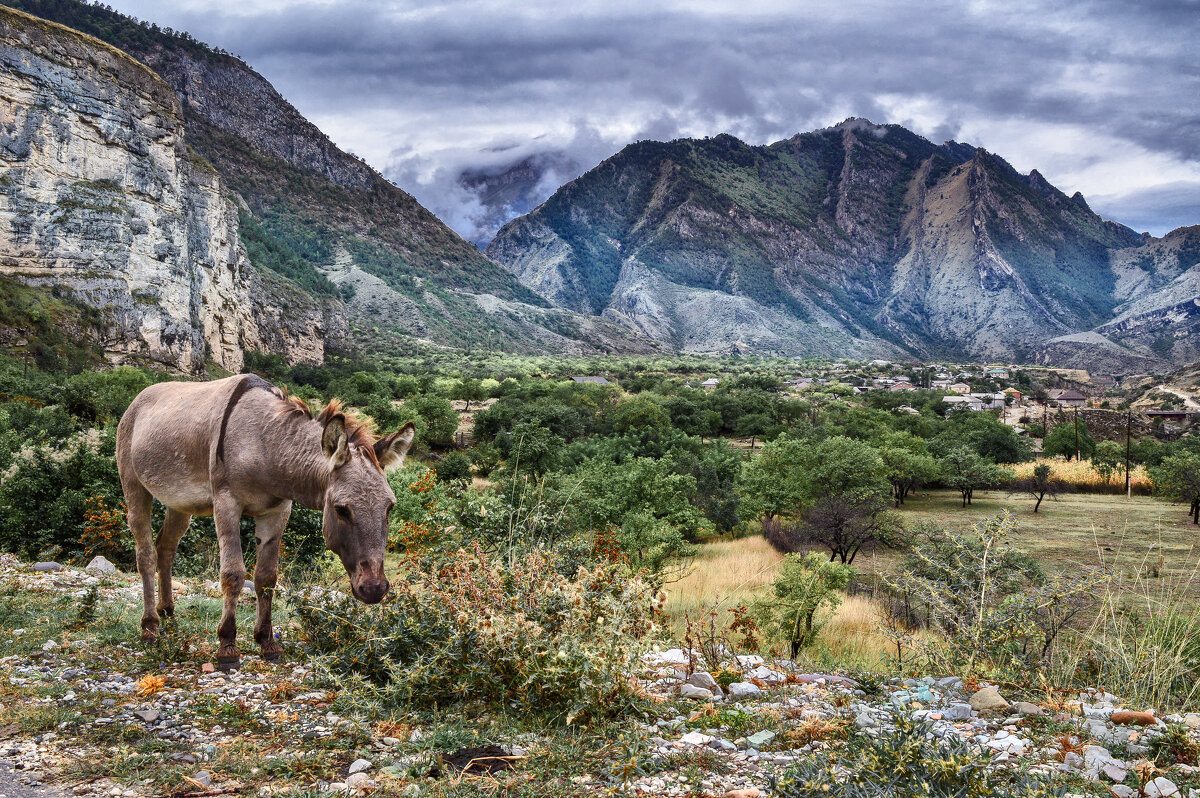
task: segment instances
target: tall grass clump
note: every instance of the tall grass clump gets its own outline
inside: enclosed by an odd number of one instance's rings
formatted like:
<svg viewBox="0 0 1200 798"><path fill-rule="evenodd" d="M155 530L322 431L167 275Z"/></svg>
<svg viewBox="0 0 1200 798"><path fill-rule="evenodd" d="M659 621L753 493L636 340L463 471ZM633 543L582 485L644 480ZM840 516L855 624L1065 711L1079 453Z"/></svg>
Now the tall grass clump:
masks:
<svg viewBox="0 0 1200 798"><path fill-rule="evenodd" d="M475 700L569 723L618 716L635 705L640 690L628 673L657 637L661 598L656 587L618 562L571 569L563 568L556 554L535 550L510 559L490 557L478 546L454 553L436 564L415 565L380 606L366 606L339 592L318 587L297 591L296 613L304 639L330 677L358 681L364 694L384 706L435 706Z"/></svg>
<svg viewBox="0 0 1200 798"><path fill-rule="evenodd" d="M1054 666L1054 679L1059 682L1102 686L1120 695L1131 705L1191 711L1200 709L1200 611L1192 598L1198 571L1164 576L1154 564L1143 563L1141 567L1118 575L1098 596L1098 610L1091 622L1081 626Z"/></svg>

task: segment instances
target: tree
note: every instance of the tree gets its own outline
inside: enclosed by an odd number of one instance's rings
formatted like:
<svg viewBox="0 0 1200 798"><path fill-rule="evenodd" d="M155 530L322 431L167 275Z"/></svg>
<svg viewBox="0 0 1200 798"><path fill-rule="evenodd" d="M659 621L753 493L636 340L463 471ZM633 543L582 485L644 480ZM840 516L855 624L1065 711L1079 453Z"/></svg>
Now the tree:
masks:
<svg viewBox="0 0 1200 798"><path fill-rule="evenodd" d="M1102 441L1096 445L1091 457L1092 466L1102 480L1107 484L1123 465L1125 457L1125 447L1121 444L1114 441Z"/></svg>
<svg viewBox="0 0 1200 798"><path fill-rule="evenodd" d="M463 377L454 387L452 395L453 398L464 400L465 403L464 412L470 412L470 405L472 401L482 401L488 397L481 380L471 377Z"/></svg>
<svg viewBox="0 0 1200 798"><path fill-rule="evenodd" d="M1068 487L1067 483L1053 475L1050 465L1045 463L1039 463L1035 467L1031 475L1026 477L1015 480L1010 484L1010 493L1027 493L1036 500L1034 510L1037 513L1044 498L1048 496L1055 500L1062 493L1066 491Z"/></svg>
<svg viewBox="0 0 1200 798"><path fill-rule="evenodd" d="M943 482L949 487L960 492L963 507L970 505L973 497L974 490L989 487L1011 479L1011 474L963 445L950 450L940 461Z"/></svg>
<svg viewBox="0 0 1200 798"><path fill-rule="evenodd" d="M1043 454L1048 457L1063 456L1069 461L1076 456L1078 440L1078 453L1081 459L1090 459L1095 450L1095 442L1083 421L1078 421L1078 438L1076 434L1076 421L1056 424L1043 440Z"/></svg>
<svg viewBox="0 0 1200 798"><path fill-rule="evenodd" d="M522 472L539 476L555 468L558 464L564 443L561 437L545 427L531 422L521 422L514 426L507 442L507 460L506 467L512 472Z"/></svg>
<svg viewBox="0 0 1200 798"><path fill-rule="evenodd" d="M924 485L937 479L940 474L939 466L936 460L927 454L898 446L890 446L879 451L886 468L887 478L891 484L893 499L896 507L902 506L908 494Z"/></svg>
<svg viewBox="0 0 1200 798"><path fill-rule="evenodd" d="M1180 451L1163 459L1159 465L1150 468L1150 475L1157 493L1167 499L1188 504L1190 516L1194 524L1200 524L1200 454L1190 451Z"/></svg>
<svg viewBox="0 0 1200 798"><path fill-rule="evenodd" d="M756 605L757 614L763 619L765 627L782 637L789 644L792 658L796 658L802 648L812 643L820 629L817 613L823 609L834 610L840 602L838 592L846 587L855 574L855 568L827 560L818 553L804 554L788 554L781 564L772 587L773 594L771 599Z"/></svg>
<svg viewBox="0 0 1200 798"><path fill-rule="evenodd" d="M797 524L781 527L782 534L777 539L768 538L776 548L781 548L778 539L783 541L782 550L794 552L813 546L829 549L831 559L850 565L860 551L877 547L896 548L902 546L904 541L904 527L895 514L886 510L888 501L877 496L855 499L845 494L833 494L819 499L803 512Z"/></svg>
<svg viewBox="0 0 1200 798"><path fill-rule="evenodd" d="M803 472L806 458L807 445L800 441L781 438L764 445L759 454L744 466L742 480L743 506L747 514L771 519L780 514L795 511L803 502L807 487Z"/></svg>
<svg viewBox="0 0 1200 798"><path fill-rule="evenodd" d="M399 414L416 424L416 440L427 445L450 445L458 426L459 419L450 402L443 397L430 394L424 394L405 401Z"/></svg>
<svg viewBox="0 0 1200 798"><path fill-rule="evenodd" d="M804 460L805 498L810 505L823 497L842 496L854 502L887 497L891 491L884 462L875 448L863 442L843 437L832 437L821 442L807 451Z"/></svg>
<svg viewBox="0 0 1200 798"><path fill-rule="evenodd" d="M644 511L635 511L627 514L617 533L617 541L620 548L635 568L643 569L656 574L661 572L671 560L677 560L695 555L696 548L686 541L683 532L667 521Z"/></svg>

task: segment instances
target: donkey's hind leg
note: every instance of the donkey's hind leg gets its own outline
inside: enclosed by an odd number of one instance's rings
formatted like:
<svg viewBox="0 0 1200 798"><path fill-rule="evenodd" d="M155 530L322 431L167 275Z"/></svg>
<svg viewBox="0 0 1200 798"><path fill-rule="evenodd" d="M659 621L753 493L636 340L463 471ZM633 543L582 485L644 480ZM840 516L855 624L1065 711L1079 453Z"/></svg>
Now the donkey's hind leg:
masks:
<svg viewBox="0 0 1200 798"><path fill-rule="evenodd" d="M159 620L155 605L155 574L157 557L151 524L152 508L152 497L148 490L134 479L121 479L127 511L127 521L135 540L137 568L141 577L143 590L144 610L141 624L143 641L151 642L157 638L159 627Z"/></svg>
<svg viewBox="0 0 1200 798"><path fill-rule="evenodd" d="M191 519L191 515L168 508L164 521L156 542L159 591L157 606L157 614L161 617L174 617L174 598L172 584L172 569L180 539L185 534Z"/></svg>

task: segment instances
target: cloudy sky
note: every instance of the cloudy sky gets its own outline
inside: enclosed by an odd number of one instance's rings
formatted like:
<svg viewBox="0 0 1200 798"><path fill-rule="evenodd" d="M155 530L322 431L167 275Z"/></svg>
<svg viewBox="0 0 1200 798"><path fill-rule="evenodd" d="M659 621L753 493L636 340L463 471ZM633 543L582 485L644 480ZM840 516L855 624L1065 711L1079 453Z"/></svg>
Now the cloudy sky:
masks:
<svg viewBox="0 0 1200 798"><path fill-rule="evenodd" d="M1095 2L1029 2L1022 0L451 0L441 3L352 0L108 0L118 10L183 30L242 56L342 147L360 155L470 238L485 238L498 212L482 178L524 163L519 179L538 199L631 141L731 133L753 143L765 143L856 116L903 125L937 142L952 138L988 148L1024 171L1036 168L1065 192L1082 191L1097 212L1155 234L1200 220L1200 0L1099 0Z"/></svg>

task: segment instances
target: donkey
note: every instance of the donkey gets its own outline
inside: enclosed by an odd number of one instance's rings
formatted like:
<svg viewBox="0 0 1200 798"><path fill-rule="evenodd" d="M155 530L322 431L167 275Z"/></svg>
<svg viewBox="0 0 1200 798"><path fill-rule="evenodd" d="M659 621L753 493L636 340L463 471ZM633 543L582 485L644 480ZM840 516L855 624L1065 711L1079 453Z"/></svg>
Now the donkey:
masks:
<svg viewBox="0 0 1200 798"><path fill-rule="evenodd" d="M272 598L277 579L281 539L294 502L323 512L322 533L327 546L338 555L349 576L352 595L366 603L379 603L391 588L383 569L390 511L396 500L383 472L402 464L414 439L413 423L377 441L362 422L346 414L335 399L315 417L307 405L255 375L241 375L205 383L172 382L155 384L142 391L125 412L118 426L116 456L143 589L142 640L153 641L158 635L160 616L173 617L172 568L178 544L193 515L213 514L218 538L223 609L218 629L218 665L226 670L240 666L234 611L247 577L239 533L242 515L254 517L257 557L253 578L258 610L253 634L266 661L277 661L283 652L271 629ZM152 498L166 506L165 519L156 541L151 528ZM156 567L159 580L157 605L154 581Z"/></svg>

